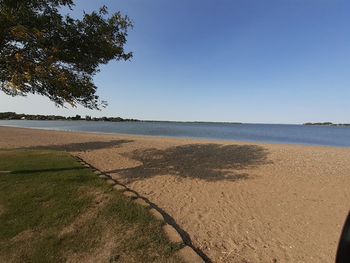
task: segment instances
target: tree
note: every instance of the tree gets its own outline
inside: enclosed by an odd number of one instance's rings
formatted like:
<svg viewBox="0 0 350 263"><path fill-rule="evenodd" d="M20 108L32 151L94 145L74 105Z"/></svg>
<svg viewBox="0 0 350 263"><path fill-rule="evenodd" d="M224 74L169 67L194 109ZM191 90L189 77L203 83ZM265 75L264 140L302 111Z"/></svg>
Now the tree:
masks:
<svg viewBox="0 0 350 263"><path fill-rule="evenodd" d="M68 7L71 11L74 5L73 0L0 0L0 90L11 96L33 94L38 94L49 97L57 106L64 106L68 103L72 106L79 104L91 109L98 109L105 106L106 102L100 100L96 93L97 88L93 82L93 77L99 70L99 65L107 63L111 60L128 60L132 57L132 53L127 53L124 49L127 39L128 29L132 27L132 23L130 19L118 12L108 16L108 11L105 6L90 14L84 13L83 18L79 20L60 13L62 7Z"/></svg>
<svg viewBox="0 0 350 263"><path fill-rule="evenodd" d="M77 116L70 118L73 120L80 120L81 118L81 116L79 115L75 115Z"/></svg>

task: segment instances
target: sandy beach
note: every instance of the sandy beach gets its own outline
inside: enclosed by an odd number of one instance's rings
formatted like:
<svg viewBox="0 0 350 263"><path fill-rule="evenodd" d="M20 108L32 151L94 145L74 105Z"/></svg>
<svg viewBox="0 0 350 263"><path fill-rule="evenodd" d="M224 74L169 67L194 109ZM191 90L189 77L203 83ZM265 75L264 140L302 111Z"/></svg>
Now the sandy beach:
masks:
<svg viewBox="0 0 350 263"><path fill-rule="evenodd" d="M118 135L111 135L50 131L0 127L0 149L15 148L24 148L66 150L78 156L99 169L107 172L156 204L170 215L189 236L193 244L200 249L214 262L334 262L337 245L343 223L350 207L350 148L340 148L227 142Z"/></svg>

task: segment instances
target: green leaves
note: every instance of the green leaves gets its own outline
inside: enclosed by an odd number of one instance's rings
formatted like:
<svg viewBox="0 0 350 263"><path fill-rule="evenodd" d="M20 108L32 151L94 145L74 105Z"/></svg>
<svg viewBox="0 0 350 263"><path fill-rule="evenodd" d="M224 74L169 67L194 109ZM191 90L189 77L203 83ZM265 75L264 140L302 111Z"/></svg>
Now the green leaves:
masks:
<svg viewBox="0 0 350 263"><path fill-rule="evenodd" d="M81 20L66 16L62 16L59 12L59 7L64 6L73 7L73 1L67 0L1 0L0 5L0 90L9 95L15 96L31 93L47 96L59 106L63 106L68 103L73 106L79 104L91 109L98 109L105 105L96 94L97 88L93 82L93 77L98 70L99 65L107 63L111 60L128 60L132 57L132 53L124 51L124 47L127 41L128 29L132 27L132 23L130 19L118 12L109 16L107 7L103 6L100 10L85 15Z"/></svg>

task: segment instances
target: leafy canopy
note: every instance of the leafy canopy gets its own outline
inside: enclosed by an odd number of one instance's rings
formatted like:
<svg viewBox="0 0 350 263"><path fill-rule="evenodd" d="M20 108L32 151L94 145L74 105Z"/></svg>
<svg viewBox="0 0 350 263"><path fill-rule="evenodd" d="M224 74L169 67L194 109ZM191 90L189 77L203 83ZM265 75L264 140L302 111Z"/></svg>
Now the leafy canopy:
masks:
<svg viewBox="0 0 350 263"><path fill-rule="evenodd" d="M128 29L132 27L132 23L130 19L118 12L108 16L108 12L105 6L90 14L84 13L82 19L75 19L68 15L62 15L60 11L62 7L72 9L74 5L73 0L0 0L0 90L9 95L25 95L29 93L46 96L59 106L63 106L67 103L73 106L79 104L91 109L98 109L107 103L100 100L96 93L97 88L93 82L93 77L99 70L99 65L107 63L111 60L129 60L133 54L125 52L124 47L126 43Z"/></svg>

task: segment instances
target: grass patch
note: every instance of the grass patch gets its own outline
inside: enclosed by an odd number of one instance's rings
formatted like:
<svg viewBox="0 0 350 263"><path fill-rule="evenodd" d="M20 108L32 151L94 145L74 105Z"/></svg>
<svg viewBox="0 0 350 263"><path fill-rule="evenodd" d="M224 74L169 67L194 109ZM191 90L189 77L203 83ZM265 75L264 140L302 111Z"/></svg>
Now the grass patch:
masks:
<svg viewBox="0 0 350 263"><path fill-rule="evenodd" d="M106 184L89 170L81 165L67 153L47 151L10 151L0 151L0 263L1 262L137 262L182 262L174 254L180 247L170 243L162 233L161 222L153 219L145 208L132 202Z"/></svg>

